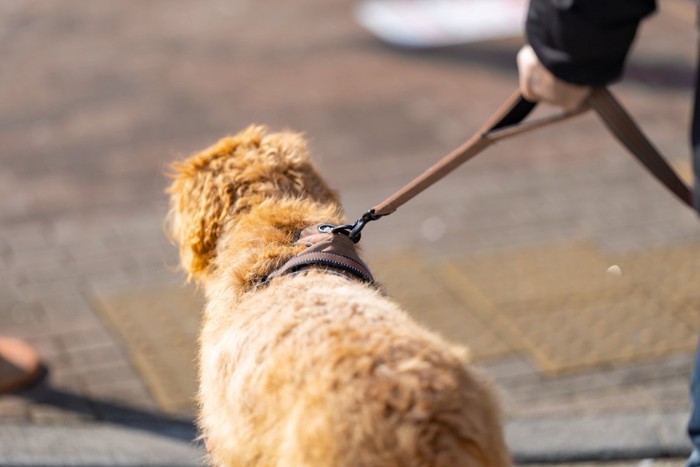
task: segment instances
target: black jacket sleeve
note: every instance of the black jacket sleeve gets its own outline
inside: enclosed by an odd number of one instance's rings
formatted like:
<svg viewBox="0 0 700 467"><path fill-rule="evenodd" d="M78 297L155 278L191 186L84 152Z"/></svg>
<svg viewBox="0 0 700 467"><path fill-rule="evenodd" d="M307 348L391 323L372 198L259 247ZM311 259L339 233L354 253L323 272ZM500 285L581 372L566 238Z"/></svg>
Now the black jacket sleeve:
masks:
<svg viewBox="0 0 700 467"><path fill-rule="evenodd" d="M558 78L568 82L583 85L603 85L615 80L622 74L625 60L640 21L655 10L655 0L531 0L526 23L526 32L528 41L544 66Z"/></svg>

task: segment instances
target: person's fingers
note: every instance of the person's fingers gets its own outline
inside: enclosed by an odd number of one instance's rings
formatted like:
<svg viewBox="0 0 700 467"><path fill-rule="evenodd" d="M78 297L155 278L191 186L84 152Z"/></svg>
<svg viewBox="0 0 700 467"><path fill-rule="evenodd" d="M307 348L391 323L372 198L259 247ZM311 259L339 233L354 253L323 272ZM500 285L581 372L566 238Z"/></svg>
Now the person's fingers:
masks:
<svg viewBox="0 0 700 467"><path fill-rule="evenodd" d="M525 98L533 102L542 101L559 106L570 112L581 107L590 93L590 87L580 86L563 81L557 78L543 66L531 46L525 45L519 52L517 56L517 62L519 73L519 84L521 92Z"/></svg>
<svg viewBox="0 0 700 467"><path fill-rule="evenodd" d="M532 87L533 75L539 62L532 48L528 44L520 49L516 59L519 72L519 84L520 90L524 97L532 102L536 102L540 100L540 98Z"/></svg>
<svg viewBox="0 0 700 467"><path fill-rule="evenodd" d="M550 72L553 81L545 92L550 93L549 95L551 102L563 108L568 111L572 111L581 107L584 103L591 91L590 87L579 86L564 82L555 78Z"/></svg>

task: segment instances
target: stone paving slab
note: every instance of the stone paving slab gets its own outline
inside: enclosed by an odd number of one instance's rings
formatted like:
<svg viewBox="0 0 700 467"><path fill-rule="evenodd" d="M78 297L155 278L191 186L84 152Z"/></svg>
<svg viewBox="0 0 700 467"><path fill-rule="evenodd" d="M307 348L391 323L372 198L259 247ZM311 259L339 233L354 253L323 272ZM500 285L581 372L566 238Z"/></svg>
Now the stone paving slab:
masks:
<svg viewBox="0 0 700 467"><path fill-rule="evenodd" d="M58 429L54 426L4 423L0 427L0 466L30 466L34 467L51 466L105 466L136 466L185 467L205 465L203 461L205 453L201 446L194 442L194 428L181 425L163 424L153 425L143 424L138 427L128 428L106 424L68 425Z"/></svg>
<svg viewBox="0 0 700 467"><path fill-rule="evenodd" d="M514 421L506 426L506 435L509 446L512 446L514 459L519 463L560 462L564 459L571 462L609 461L613 460L673 457L687 457L690 451L689 443L683 431L688 416L684 413L654 414L633 412L611 416L558 417L538 420Z"/></svg>
<svg viewBox="0 0 700 467"><path fill-rule="evenodd" d="M194 414L194 396L196 389L196 344L201 314L204 304L201 297L194 289L172 288L154 288L115 295L97 296L97 310L120 336L129 349L130 359L139 371L158 403L161 409L170 414Z"/></svg>
<svg viewBox="0 0 700 467"><path fill-rule="evenodd" d="M64 425L58 430L56 426L16 423L0 424L0 466L35 466L186 466L203 465L204 449L196 442L194 428L186 424L146 423L130 426L99 423ZM570 418L561 417L509 422L505 428L507 440L515 463L522 465L546 462L551 465L567 461L583 462L685 457L689 451L688 443L681 430L686 414L669 414L627 413L609 417L594 416Z"/></svg>

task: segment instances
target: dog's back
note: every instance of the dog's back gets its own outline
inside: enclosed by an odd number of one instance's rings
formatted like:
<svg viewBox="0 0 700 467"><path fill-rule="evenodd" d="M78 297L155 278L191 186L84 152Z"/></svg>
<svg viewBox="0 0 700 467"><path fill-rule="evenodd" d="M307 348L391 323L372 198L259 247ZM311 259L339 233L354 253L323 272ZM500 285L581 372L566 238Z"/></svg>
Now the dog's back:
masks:
<svg viewBox="0 0 700 467"><path fill-rule="evenodd" d="M202 382L203 415L218 432L209 433L213 446L230 445L238 449L221 449L231 455L229 465L330 466L509 466L508 452L502 440L497 404L488 384L465 366L462 349L447 346L443 340L415 324L405 313L375 290L340 277L313 272L306 275L278 279L279 283L255 294L236 308L236 321L209 351L220 357L206 373L221 372L223 358L234 371L224 380Z"/></svg>

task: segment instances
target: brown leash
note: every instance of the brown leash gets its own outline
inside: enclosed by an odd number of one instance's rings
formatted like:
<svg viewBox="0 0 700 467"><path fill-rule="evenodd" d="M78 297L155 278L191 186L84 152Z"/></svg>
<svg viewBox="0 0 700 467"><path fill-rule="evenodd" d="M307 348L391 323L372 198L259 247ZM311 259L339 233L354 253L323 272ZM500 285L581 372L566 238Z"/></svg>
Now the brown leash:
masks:
<svg viewBox="0 0 700 467"><path fill-rule="evenodd" d="M622 106L605 87L595 88L587 102L596 112L608 128L616 137L648 170L686 205L693 209L693 200L692 191L676 173L666 160L653 145Z"/></svg>
<svg viewBox="0 0 700 467"><path fill-rule="evenodd" d="M450 153L386 200L372 208L353 224L342 225L334 229L334 233L345 233L355 242L359 241L361 231L367 223L391 214L408 201L481 152L497 141L553 124L583 113L590 107L596 112L613 135L661 182L684 203L693 208L692 192L655 148L623 107L605 87L596 87L592 92L583 108L572 112L560 112L528 122L522 122L537 105L522 97L519 91L513 94L484 125L479 131L462 145Z"/></svg>

